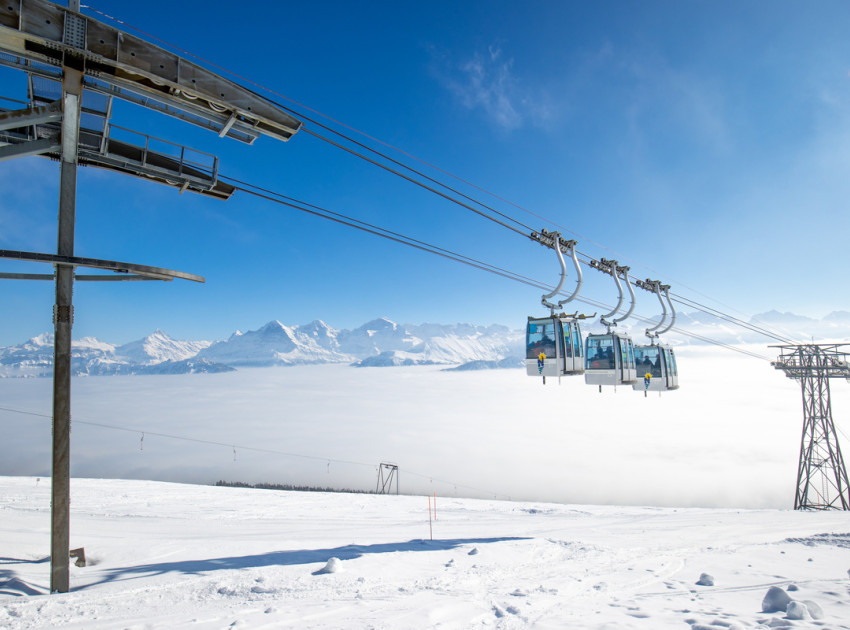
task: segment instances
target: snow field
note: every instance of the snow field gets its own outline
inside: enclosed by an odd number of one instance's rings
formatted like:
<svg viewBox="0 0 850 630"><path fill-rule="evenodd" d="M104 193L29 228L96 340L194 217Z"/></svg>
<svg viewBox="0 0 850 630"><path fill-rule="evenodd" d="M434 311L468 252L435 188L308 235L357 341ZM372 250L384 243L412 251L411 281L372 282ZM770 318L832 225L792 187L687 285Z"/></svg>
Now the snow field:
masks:
<svg viewBox="0 0 850 630"><path fill-rule="evenodd" d="M302 493L130 481L73 479L71 547L84 546L90 565L71 568L72 593L48 596L49 485L28 477L7 477L0 480L0 627L7 628L311 628L688 628L821 627L850 629L850 541L844 514L765 510L687 509L564 505L447 498L439 501L433 541L429 540L427 497ZM824 611L824 620L790 620L785 612L762 613L762 601L771 585L781 587L796 601L814 600ZM714 587L696 585L703 572L716 577ZM336 572L321 573L333 557L338 560Z"/></svg>

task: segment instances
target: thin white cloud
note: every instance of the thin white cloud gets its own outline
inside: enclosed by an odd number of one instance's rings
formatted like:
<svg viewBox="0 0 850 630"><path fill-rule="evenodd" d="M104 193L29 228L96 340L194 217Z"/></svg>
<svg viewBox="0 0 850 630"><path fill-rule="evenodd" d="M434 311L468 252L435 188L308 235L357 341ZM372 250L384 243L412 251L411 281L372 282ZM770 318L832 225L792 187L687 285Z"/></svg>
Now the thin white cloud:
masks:
<svg viewBox="0 0 850 630"><path fill-rule="evenodd" d="M633 131L647 129L647 133L656 133L658 121L662 120L685 141L714 152L723 153L730 151L734 145L733 134L729 129L723 88L710 78L681 70L672 66L663 58L653 55L643 58L638 54L632 54L629 61L624 67L627 85L631 93L628 109Z"/></svg>
<svg viewBox="0 0 850 630"><path fill-rule="evenodd" d="M452 93L463 107L469 110L482 112L490 122L508 131L518 129L528 124L542 126L552 118L552 109L549 99L543 94L538 94L515 75L513 58L506 57L500 45L491 45L485 52L477 51L469 59L459 62L444 58L435 67L435 76L445 89Z"/></svg>

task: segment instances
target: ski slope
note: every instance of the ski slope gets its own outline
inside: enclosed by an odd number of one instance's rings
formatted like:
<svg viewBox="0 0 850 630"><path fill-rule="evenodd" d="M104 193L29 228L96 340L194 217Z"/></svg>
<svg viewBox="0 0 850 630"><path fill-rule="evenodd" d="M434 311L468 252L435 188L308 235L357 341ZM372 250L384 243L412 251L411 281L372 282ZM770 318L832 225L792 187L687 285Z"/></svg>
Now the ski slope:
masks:
<svg viewBox="0 0 850 630"><path fill-rule="evenodd" d="M621 629L850 628L850 541L846 514L761 510L589 506L437 497L436 520L430 524L427 497L289 492L185 485L159 482L73 479L71 547L84 547L89 565L71 568L71 593L49 595L49 483L30 477L0 477L0 628L132 629L311 628L594 628ZM788 619L787 612L762 613L762 602L771 586L781 587L791 597L822 613L822 619ZM703 573L714 577L714 586L696 585Z"/></svg>

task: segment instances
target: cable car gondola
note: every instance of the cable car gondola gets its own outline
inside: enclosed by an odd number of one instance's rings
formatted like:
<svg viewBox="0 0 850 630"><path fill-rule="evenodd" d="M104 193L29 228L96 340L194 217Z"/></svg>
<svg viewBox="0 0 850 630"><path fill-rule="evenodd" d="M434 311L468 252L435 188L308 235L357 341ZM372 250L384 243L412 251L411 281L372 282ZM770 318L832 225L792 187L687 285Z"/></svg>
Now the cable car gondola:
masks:
<svg viewBox="0 0 850 630"><path fill-rule="evenodd" d="M637 372L642 379L632 385L633 389L637 391L668 391L678 389L678 373L674 350L670 346L654 345L639 345L634 349Z"/></svg>
<svg viewBox="0 0 850 630"><path fill-rule="evenodd" d="M584 373L584 363L582 339L579 323L575 317L562 314L545 317L528 317L526 344L526 363L528 375L544 377L553 376L558 377L570 375L578 375Z"/></svg>
<svg viewBox="0 0 850 630"><path fill-rule="evenodd" d="M646 330L646 334L650 339L650 345L639 345L635 347L635 357L638 376L643 378L633 384L633 390L638 391L644 391L645 395L649 391L669 391L678 389L678 370L674 351L672 346L657 344L659 336L670 330L675 323L676 313L669 296L669 286L661 285L659 281L648 280L644 282L638 281L638 287L653 291L658 297L663 310L662 317L657 325ZM670 323L662 330L658 330L666 321L668 314L667 309L661 294L662 289L670 307L671 317Z"/></svg>
<svg viewBox="0 0 850 630"><path fill-rule="evenodd" d="M599 386L600 393L603 386L614 386L634 383L637 379L633 342L628 334L615 331L616 324L630 316L635 307L635 296L628 279L628 267L619 267L616 262L603 259L598 263L594 260L590 265L613 276L619 292L619 300L614 310L600 318L600 322L608 327L605 334L590 334L586 337L585 368L585 380L586 384ZM623 291L619 276L622 272L631 297L631 306L623 316L609 321L606 319L613 316L621 309L624 299Z"/></svg>
<svg viewBox="0 0 850 630"><path fill-rule="evenodd" d="M586 339L586 359L585 380L587 384L601 386L614 386L634 383L637 378L633 341L627 334L613 331L605 334L589 334Z"/></svg>
<svg viewBox="0 0 850 630"><path fill-rule="evenodd" d="M547 376L558 377L582 374L584 370L583 345L579 321L586 317L577 315L556 314L556 310L561 308L576 297L582 285L582 275L575 251L575 241L564 241L557 232L548 233L544 229L541 235L535 235L542 244L554 246L561 269L561 278L559 283L551 293L542 296L541 303L550 309L550 316L529 316L527 324L526 343L526 360L527 374L531 376L542 377L544 385ZM548 301L562 289L566 279L566 266L561 249L562 244L573 261L577 274L577 285L575 291L569 297L554 304Z"/></svg>

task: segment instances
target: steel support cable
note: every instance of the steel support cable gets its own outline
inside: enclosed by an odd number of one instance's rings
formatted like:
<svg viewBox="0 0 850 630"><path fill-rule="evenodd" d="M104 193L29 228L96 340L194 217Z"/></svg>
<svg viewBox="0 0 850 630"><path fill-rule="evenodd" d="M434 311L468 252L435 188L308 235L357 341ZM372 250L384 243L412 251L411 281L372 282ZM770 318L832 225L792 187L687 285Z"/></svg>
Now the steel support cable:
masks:
<svg viewBox="0 0 850 630"><path fill-rule="evenodd" d="M791 334L786 330L773 326L759 325L744 321L690 299L683 296L677 296L679 301L687 306L692 306L705 313L726 319L731 318L732 323L742 326L749 327L763 334L767 331L786 344L796 345L800 342L784 335ZM689 302L686 305L684 301Z"/></svg>
<svg viewBox="0 0 850 630"><path fill-rule="evenodd" d="M482 265L516 278L527 280L533 285L543 289L536 280L502 268L440 247L387 229L349 216L338 213L316 205L305 202L269 189L222 174L220 177L236 184L236 189L249 194L253 194L246 186L256 191L279 198L292 204L297 209L301 206L314 209L320 213L324 213L329 216L334 216L351 223L356 223L369 229L370 233L383 235L384 234L396 237L404 242L417 243L433 253L442 252L454 258L463 259L477 264Z"/></svg>
<svg viewBox="0 0 850 630"><path fill-rule="evenodd" d="M304 131L318 138L409 181L421 187L522 235L528 237L534 229L511 217L420 172L386 155L316 121L309 119L315 124L373 153L463 197L525 228L529 231L525 233L431 187L341 144L305 128ZM772 339L786 343L794 343L788 338L779 336L767 329L744 321L689 299L689 304L682 303L710 315L716 316L729 322ZM301 115L293 110L271 100L258 93L253 93L257 96L296 115ZM577 250L576 254L587 259L586 265L593 261L599 261L588 254ZM601 248L613 251L598 244L593 243ZM557 225L550 220L543 219L552 224ZM567 229L572 234L579 235Z"/></svg>
<svg viewBox="0 0 850 630"><path fill-rule="evenodd" d="M236 187L240 191L322 218L326 218L347 226L356 228L372 234L462 263L539 289L547 290L551 288L544 283L460 254L368 224L352 218L301 202L277 193L248 184L244 184L267 192L267 194L247 189L243 187ZM765 360L769 360L768 358L707 337L686 331L677 327L673 329L681 334L746 355ZM610 306L598 301L579 296L575 299L581 302L599 308L610 308ZM633 318L649 323L650 319L633 314ZM221 176L229 180L236 182L241 180ZM274 197L286 197L289 201ZM304 206L312 206L313 210Z"/></svg>
<svg viewBox="0 0 850 630"><path fill-rule="evenodd" d="M150 38L219 70L248 83L262 90L280 97L294 104L378 143L481 191L576 236L589 241L598 247L617 254L612 250L552 221L476 185L368 134L328 116L267 87L157 37L100 11L89 5L83 5L88 9L120 24L145 35ZM527 225L420 172L333 129L299 113L258 93L252 92L257 96L268 101L276 106L309 120L313 123L341 137L425 178L517 224L530 229ZM478 214L517 232L522 233L498 220L436 190L364 156L350 149L305 129L309 133L355 155L429 190ZM724 315L723 319L764 335L770 338L785 341L789 341L742 322L736 318ZM721 312L694 302L692 307L708 314L716 314ZM593 258L580 252L576 252L592 260ZM651 268L645 267L656 273ZM713 313L705 309L710 309Z"/></svg>
<svg viewBox="0 0 850 630"><path fill-rule="evenodd" d="M688 331L678 327L673 327L671 330L683 335L733 351L766 361L771 361L768 357L734 346L730 344ZM602 302L578 296L576 299L595 307L599 308L608 309L612 308L611 306ZM655 323L653 319L633 313L630 318L646 324Z"/></svg>
<svg viewBox="0 0 850 630"><path fill-rule="evenodd" d="M781 336L776 332L764 327L744 321L712 308L680 295L673 294L674 301L686 306L697 309L709 315L719 318L736 325L758 333L783 343L794 344L795 342L790 338Z"/></svg>
<svg viewBox="0 0 850 630"><path fill-rule="evenodd" d="M401 153L430 167L455 177L451 174L382 141L321 113L282 94L188 51L100 11L89 5L82 5L87 9L146 36L184 54L252 85L259 89L285 99L298 106L314 113L352 131ZM265 100L271 104L304 119L345 139L381 157L465 198L525 228L529 231L534 231L531 227L477 200L386 155L286 106L252 90L247 90L254 95ZM302 127L303 131L350 153L441 196L523 235L529 235L465 204L401 173L306 128ZM465 183L461 178L455 178Z"/></svg>
<svg viewBox="0 0 850 630"><path fill-rule="evenodd" d="M263 95L252 90L247 91L273 105L305 120L349 142L386 160L391 163L416 175L461 197L522 227L528 232L535 231L532 227L452 187L445 183L440 181L353 138L281 104L274 101ZM363 159L368 159L351 149L332 141L305 127L301 127L303 131L319 139L351 153ZM367 160L371 163L385 169L394 174L405 177L398 172L375 161ZM432 192L437 191L405 176L410 181L421 186ZM444 196L454 202L458 203L456 199ZM491 218L485 213L478 213L487 218ZM460 204L469 209L475 211L467 206Z"/></svg>
<svg viewBox="0 0 850 630"><path fill-rule="evenodd" d="M456 488L461 488L491 495L495 498L503 497L509 500L512 498L508 495L506 495L499 493L494 493L491 491L466 485L458 484L454 484L453 482L435 477L407 470L402 469L406 476L414 476L426 479L432 482L436 482L454 486Z"/></svg>
<svg viewBox="0 0 850 630"><path fill-rule="evenodd" d="M322 113L263 85L135 27L119 19L104 13L89 5L82 5L87 9L148 37L156 41L232 76L248 83L263 91L273 94L339 125L466 184L563 230L588 241L599 247L618 255L614 251L592 240L493 193L383 141ZM439 185L519 225L531 230L527 225L404 164L319 122L309 118L267 97L252 91L257 96L264 99L278 107L309 120L313 123L333 133ZM528 235L494 218L428 186L364 156L349 148L334 142L309 130L304 129L307 133L332 144L414 183L524 236ZM777 340L790 341L765 331L765 329L747 324L736 318L724 315L723 319ZM693 302L692 307L708 314L716 315L721 311ZM690 289L710 299L714 299L693 289ZM657 273L649 267L636 263L640 266ZM579 254L593 260L589 255L577 252Z"/></svg>
<svg viewBox="0 0 850 630"><path fill-rule="evenodd" d="M790 338L779 336L777 332L761 326L740 320L740 319L686 297L675 294L671 294L675 299L674 301L712 316L717 317L736 325L757 333L774 340L780 341L784 343L794 343ZM580 261L588 266L592 267L591 262L600 262L589 255L578 251L576 252L579 256L588 259ZM634 286L639 286L631 279L638 280L635 276L627 273L628 279Z"/></svg>
<svg viewBox="0 0 850 630"><path fill-rule="evenodd" d="M794 343L790 338L779 336L777 332L761 326L740 320L740 319L686 297L675 294L671 294L675 299L674 301L712 316L717 317L738 326L772 339L786 343ZM588 260L579 261L592 268L591 262L600 262L589 255L578 251L576 253L580 256ZM627 274L629 282L635 286L639 285L631 280L638 280L634 275Z"/></svg>
<svg viewBox="0 0 850 630"><path fill-rule="evenodd" d="M542 290L550 290L552 287L542 282L464 255L363 222L313 205L298 201L284 195L225 176L221 177L243 185L235 187L237 190L322 218L328 219L336 222L377 236L458 262ZM710 338L686 331L677 327L673 329L681 334L737 352L765 360L770 360L765 357ZM610 305L578 295L576 300L597 308L610 308ZM651 319L632 314L632 318L651 324ZM258 190L250 190L243 186L249 186Z"/></svg>
<svg viewBox="0 0 850 630"><path fill-rule="evenodd" d="M553 224L551 221L489 191L390 144L342 122L270 88L158 37L88 5L80 5L99 15L137 32L168 47L268 93L284 99L298 107L309 111L338 125L414 160L463 183L526 212L531 215ZM249 89L256 96L260 97L274 105L298 116L310 120L315 124L382 156L389 160L423 176L430 180L467 198L499 214L496 210L453 189L445 184L418 172L418 171L340 133L325 125ZM506 215L501 215L521 225L522 223Z"/></svg>
<svg viewBox="0 0 850 630"><path fill-rule="evenodd" d="M416 169L303 114L252 90L248 90L254 95L296 116L304 119L346 140L351 143L423 178L524 228L530 233L536 229L438 180L427 175ZM555 222L469 182L380 140L313 110L306 108L324 117L363 136L411 158L483 192L563 230L590 242L600 248L622 257L613 250L602 245ZM409 177L404 175L341 144L324 137L304 127L303 131L367 161L466 208L505 227L519 231L494 218ZM754 331L776 340L787 341L772 334L751 328ZM585 257L589 261L596 261L592 256L576 250L577 255ZM709 314L705 309L717 310L707 306L701 307L694 301L694 307ZM724 314L723 318L730 322L742 320ZM636 261L637 265L656 273L658 272ZM690 289L706 298L712 298L694 289ZM273 90L260 86L265 91L276 94ZM748 328L753 325L745 324ZM626 261L631 260L625 256Z"/></svg>
<svg viewBox="0 0 850 630"><path fill-rule="evenodd" d="M784 343L795 343L787 337L780 337L774 332L768 329L739 319L685 297L674 294L672 295L677 298L674 301L712 316L717 317L735 325L746 329L774 340L780 341ZM577 251L577 255L586 259L579 261L589 267L592 267L591 262L601 262L587 254ZM638 286L634 280L638 280L632 275L627 273L628 281L635 286Z"/></svg>
<svg viewBox="0 0 850 630"><path fill-rule="evenodd" d="M313 136L347 152L406 180L445 199L471 211L482 217L494 222L526 238L531 239L530 233L533 229L529 228L527 233L494 217L424 183L419 181L412 177L392 168L329 138L324 137L319 134L308 129L304 128L303 131ZM512 221L521 225L526 226L511 218L507 217ZM502 216L507 216L500 213L496 212Z"/></svg>
<svg viewBox="0 0 850 630"><path fill-rule="evenodd" d="M356 461L287 452L267 448L255 447L177 435L140 429L74 419L74 423L89 426L125 432L207 445L218 446L230 449L304 459L322 462L374 468L374 464ZM407 475L411 475L454 486L490 495L511 498L506 495L475 487L450 481L400 468ZM32 412L6 407L0 407L0 411L46 419L52 419L51 415Z"/></svg>
<svg viewBox="0 0 850 630"><path fill-rule="evenodd" d="M139 434L142 433L146 436L154 436L209 445L219 446L248 451L314 460L319 461L361 466L368 466L374 468L374 464L316 456L279 451L272 449L246 446L237 444L221 442L184 436L118 426L109 424L78 420L74 420L73 423ZM3 411L42 418L51 419L51 415L36 413L5 407L0 407L0 411Z"/></svg>
<svg viewBox="0 0 850 630"><path fill-rule="evenodd" d="M271 195L237 186L236 190L322 218L326 219L427 252L510 279L541 289L545 289L546 285L523 276L477 260L407 237L393 233L385 229L370 226L355 219L327 211L313 210L303 205L275 197Z"/></svg>
<svg viewBox="0 0 850 630"><path fill-rule="evenodd" d="M772 361L767 357L753 352L730 344L688 331L678 327L674 327L670 330L685 336L732 351L766 361ZM610 309L611 306L595 300L591 300L586 298L579 297L575 299L598 308ZM632 314L631 318L647 324L651 323L655 323L653 319L640 315Z"/></svg>

